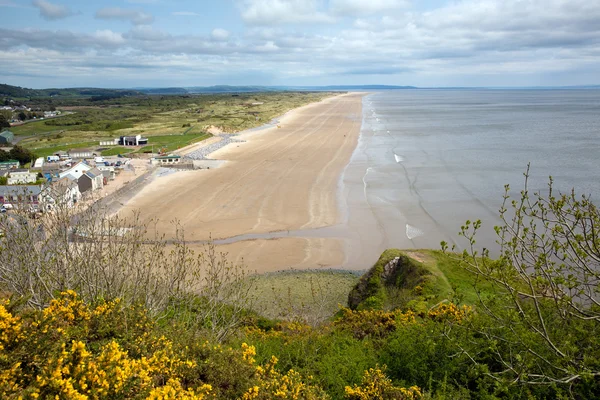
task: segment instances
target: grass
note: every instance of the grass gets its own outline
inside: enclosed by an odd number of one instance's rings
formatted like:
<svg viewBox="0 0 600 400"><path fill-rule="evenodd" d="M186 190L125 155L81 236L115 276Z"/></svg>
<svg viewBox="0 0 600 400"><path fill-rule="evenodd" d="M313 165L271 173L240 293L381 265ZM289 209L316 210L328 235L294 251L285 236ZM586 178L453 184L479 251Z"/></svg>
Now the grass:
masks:
<svg viewBox="0 0 600 400"><path fill-rule="evenodd" d="M462 266L462 259L460 255L436 250L409 250L387 249L381 256L375 265L360 279L360 283L350 291L350 307L362 309L379 308L389 309L400 308L409 308L422 311L442 301L449 300L457 303L474 305L478 304L480 295L487 296L495 293L495 288L488 282L483 281ZM401 260L398 265L391 273L384 273L384 266L397 257Z"/></svg>
<svg viewBox="0 0 600 400"><path fill-rule="evenodd" d="M191 134L175 135L153 136L149 138L150 145L142 147L138 152L141 153L154 150L157 153L159 149L163 149L166 152L170 152L189 145L212 137L212 135L208 133L202 134Z"/></svg>
<svg viewBox="0 0 600 400"><path fill-rule="evenodd" d="M302 318L322 320L329 318L337 312L339 305L346 306L349 292L359 279L358 275L352 272L329 270L327 271L288 271L258 275L254 277L256 288L254 294L253 308L262 315L269 318L295 319Z"/></svg>
<svg viewBox="0 0 600 400"><path fill-rule="evenodd" d="M34 153L38 157L46 157L53 154L58 151L67 151L71 149L80 148L86 148L96 146L98 142L79 142L63 145L57 145L49 147L35 148L30 148Z"/></svg>
<svg viewBox="0 0 600 400"><path fill-rule="evenodd" d="M152 150L152 144L166 147L169 152L211 136L206 136L206 129L210 126L217 126L225 132L235 132L262 125L292 109L328 97L331 93L312 93L274 92L272 93L247 93L234 97L230 94L182 96L133 96L95 102L80 98L66 99L53 99L53 104L60 110L68 110L71 114L52 119L33 122L10 128L17 137L26 137L19 144L34 151L40 156L48 155L55 151L79 147L99 147L100 141L122 136L140 134L150 139L150 145L141 151ZM255 105L251 103L263 103Z"/></svg>
<svg viewBox="0 0 600 400"><path fill-rule="evenodd" d="M130 153L135 150L132 148L128 148L117 146L119 147L113 147L106 150L103 150L101 153L102 156L113 156L121 154L126 154Z"/></svg>

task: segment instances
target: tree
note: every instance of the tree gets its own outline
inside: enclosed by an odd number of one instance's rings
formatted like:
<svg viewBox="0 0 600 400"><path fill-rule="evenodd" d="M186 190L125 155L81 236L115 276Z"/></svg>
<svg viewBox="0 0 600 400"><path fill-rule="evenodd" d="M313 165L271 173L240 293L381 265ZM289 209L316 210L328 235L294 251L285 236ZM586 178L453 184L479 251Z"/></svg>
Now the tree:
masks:
<svg viewBox="0 0 600 400"><path fill-rule="evenodd" d="M8 183L8 178L5 176L0 176L0 185L7 185Z"/></svg>
<svg viewBox="0 0 600 400"><path fill-rule="evenodd" d="M35 156L30 150L20 146L16 145L10 150L9 154L12 160L13 159L18 161L22 164L25 164L31 162L35 159Z"/></svg>
<svg viewBox="0 0 600 400"><path fill-rule="evenodd" d="M0 150L0 162L5 161L6 161L10 160L10 156L9 152L3 151L5 150Z"/></svg>
<svg viewBox="0 0 600 400"><path fill-rule="evenodd" d="M0 114L0 129L4 128L8 128L11 126L9 121L5 116L5 115Z"/></svg>
<svg viewBox="0 0 600 400"><path fill-rule="evenodd" d="M25 112L21 111L18 115L19 120L24 121L27 119L27 114Z"/></svg>
<svg viewBox="0 0 600 400"><path fill-rule="evenodd" d="M470 250L463 253L463 266L485 281L493 283L499 292L494 298L481 297L479 310L481 317L469 327L477 338L485 338L487 346L480 346L480 354L469 350L471 359L476 362L491 354L495 362L489 373L496 378L513 383L562 387L583 397L596 396L600 393L598 378L600 371L600 212L587 196L577 196L573 190L568 194L555 193L551 177L546 195L528 192L529 167L525 175L525 185L519 199L512 199L506 186L503 206L500 211L503 225L495 228L501 248L501 257L494 261L489 259L487 249L479 255L475 249L475 236L482 222L466 223L461 232L470 242Z"/></svg>

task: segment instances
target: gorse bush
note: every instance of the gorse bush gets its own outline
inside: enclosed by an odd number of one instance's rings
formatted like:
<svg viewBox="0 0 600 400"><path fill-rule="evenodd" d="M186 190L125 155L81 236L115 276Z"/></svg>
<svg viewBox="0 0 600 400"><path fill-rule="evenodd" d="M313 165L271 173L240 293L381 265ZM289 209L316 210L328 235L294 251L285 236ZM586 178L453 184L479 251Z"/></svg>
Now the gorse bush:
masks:
<svg viewBox="0 0 600 400"><path fill-rule="evenodd" d="M67 290L75 290L84 300L93 304L118 299L129 305L142 305L153 316L180 314L190 325L200 325L211 329L217 340L222 341L240 322L242 314L249 305L252 282L243 266L230 263L209 243L201 253L195 254L186 243L182 229L177 224L175 237L169 240L156 234L151 224L142 223L136 214L129 220L109 215L106 209L96 205L85 209L72 207L65 192L57 188L46 195L53 200L53 210L36 219L30 219L27 205L16 204L17 212L0 216L0 228L5 235L0 244L0 288L25 300L29 306L40 309L49 305L57 293ZM204 307L195 307L198 302L204 303Z"/></svg>
<svg viewBox="0 0 600 400"><path fill-rule="evenodd" d="M176 330L169 331L161 330L143 308L128 307L118 300L93 306L84 303L74 291L64 292L43 310L26 312L22 315L15 315L11 302L3 301L0 309L0 398L47 398L90 399L124 399L128 398L159 399L262 398L288 398L307 399L328 398L322 389L310 384L298 373L291 370L281 374L275 368L276 358L262 366L254 361L255 347L244 344L238 350L205 341L176 339Z"/></svg>

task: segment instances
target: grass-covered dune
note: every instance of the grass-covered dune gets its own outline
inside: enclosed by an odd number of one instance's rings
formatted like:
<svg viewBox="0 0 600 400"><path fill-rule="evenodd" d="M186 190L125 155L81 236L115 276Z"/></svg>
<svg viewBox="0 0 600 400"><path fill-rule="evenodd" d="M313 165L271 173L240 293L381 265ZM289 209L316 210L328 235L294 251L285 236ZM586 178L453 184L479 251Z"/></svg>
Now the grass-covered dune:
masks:
<svg viewBox="0 0 600 400"><path fill-rule="evenodd" d="M21 140L19 144L31 150L38 156L45 156L59 150L85 147L100 148L99 142L122 136L139 134L149 138L149 147L140 150L140 152L148 151L164 147L169 151L173 151L188 144L211 137L207 129L214 127L224 132L231 133L262 125L292 109L331 96L331 93L289 92L260 92L262 93L156 96L134 95L96 100L84 98L37 99L38 102L51 101L54 108L63 112L62 116L11 127L11 131ZM106 154L116 152L109 149Z"/></svg>

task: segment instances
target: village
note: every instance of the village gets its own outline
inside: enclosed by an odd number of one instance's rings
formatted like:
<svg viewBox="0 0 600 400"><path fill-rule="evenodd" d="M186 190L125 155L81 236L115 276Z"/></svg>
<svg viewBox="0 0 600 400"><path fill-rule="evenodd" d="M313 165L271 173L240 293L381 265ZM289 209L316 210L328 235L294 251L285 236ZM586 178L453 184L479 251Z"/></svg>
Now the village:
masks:
<svg viewBox="0 0 600 400"><path fill-rule="evenodd" d="M157 166L164 167L179 166L182 160L181 156L173 154L152 154L134 158L121 155L111 156L102 156L99 150L87 148L74 148L67 151L57 151L53 154L45 157L39 157L24 165L18 160L0 161L0 213L6 213L16 209L26 210L33 219L43 212L51 212L59 204L72 207L78 204L90 204L117 191L141 174L154 170ZM147 144L149 139L138 136L123 136L110 142L100 142L100 146L118 145L136 148ZM11 146L14 136L9 130L0 132L0 146L3 152L10 154Z"/></svg>

